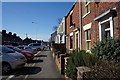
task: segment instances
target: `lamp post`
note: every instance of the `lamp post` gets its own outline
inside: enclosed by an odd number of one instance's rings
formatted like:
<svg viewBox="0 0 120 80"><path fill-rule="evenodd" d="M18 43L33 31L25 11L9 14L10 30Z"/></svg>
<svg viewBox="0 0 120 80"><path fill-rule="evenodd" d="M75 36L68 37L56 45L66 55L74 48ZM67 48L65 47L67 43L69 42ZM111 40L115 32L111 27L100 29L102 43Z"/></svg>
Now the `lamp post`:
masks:
<svg viewBox="0 0 120 80"><path fill-rule="evenodd" d="M37 44L37 27L36 29L36 35L35 33L36 37L36 40L35 40ZM37 24L39 23L33 22L31 23L36 24Z"/></svg>

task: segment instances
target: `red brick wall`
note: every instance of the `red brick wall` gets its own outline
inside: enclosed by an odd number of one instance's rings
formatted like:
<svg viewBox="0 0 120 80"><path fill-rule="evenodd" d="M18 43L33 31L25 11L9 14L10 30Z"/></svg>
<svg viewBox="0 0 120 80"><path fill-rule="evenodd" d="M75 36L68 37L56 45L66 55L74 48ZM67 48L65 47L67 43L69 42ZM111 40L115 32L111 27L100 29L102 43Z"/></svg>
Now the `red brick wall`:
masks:
<svg viewBox="0 0 120 80"><path fill-rule="evenodd" d="M114 24L114 37L117 38L115 37L120 37L120 1L119 3L113 2L100 2L97 4L93 2L91 2L90 5L90 12L91 10L90 14L89 14L83 18L82 19L82 49L84 49L84 40L85 42L84 38L84 34L83 27L84 26L89 23L92 23L91 29L92 33L91 34L91 38L92 46L96 45L94 43L98 41L99 39L99 28L98 21L94 21L94 17L95 18L105 12L112 8L117 8L117 17L115 17L113 18ZM77 1L71 10L73 10L73 24L74 24L76 25L71 28L70 27L70 11L66 17L66 33L68 36L68 41L67 39L68 45L67 44L68 50L69 54L70 52L70 33L73 32L73 49L75 49L75 32L73 30L80 27L80 15L84 16L83 15L83 13L84 9L82 5L82 9L79 8L79 4ZM82 10L82 14L80 14L80 10Z"/></svg>
<svg viewBox="0 0 120 80"><path fill-rule="evenodd" d="M90 11L91 9L90 15L89 13L86 17L82 18L82 26L84 26L89 23L92 22L91 31L92 31L91 36L92 46L95 44L93 43L99 40L99 28L98 21L94 21L94 17L95 18L108 10L112 8L116 8L114 7L119 8L119 10L117 10L117 17L114 17L113 21L114 19L114 36L115 38L119 36L120 32L120 30L117 29L120 28L120 2L119 3L111 2L101 2L98 4L97 4L93 2L91 2L90 5ZM84 32L82 28L82 49L84 49L84 40L85 42L84 37ZM84 9L82 6L82 15L84 10Z"/></svg>
<svg viewBox="0 0 120 80"><path fill-rule="evenodd" d="M73 24L76 24L74 25L70 28L70 13L68 13L68 16L66 18L66 25L67 29L66 27L67 31L66 32L68 36L68 41L67 39L68 45L67 44L68 49L68 53L70 53L70 49L69 51L70 47L70 33L73 32L73 49L75 49L75 32L73 30L80 27L79 14L80 14L79 11L79 2L76 2L72 10L71 11L73 10L73 14L72 19Z"/></svg>

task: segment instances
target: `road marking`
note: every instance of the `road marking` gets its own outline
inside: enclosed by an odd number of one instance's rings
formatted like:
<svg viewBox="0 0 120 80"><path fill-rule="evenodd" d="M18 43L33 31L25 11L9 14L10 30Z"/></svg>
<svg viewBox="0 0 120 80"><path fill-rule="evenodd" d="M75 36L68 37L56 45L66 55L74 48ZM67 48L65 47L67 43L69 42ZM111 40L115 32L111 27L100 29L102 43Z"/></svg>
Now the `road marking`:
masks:
<svg viewBox="0 0 120 80"><path fill-rule="evenodd" d="M17 75L17 72L15 73L14 74L9 76L6 80L9 80L15 76L16 73ZM36 52L38 53L34 55L36 56L37 55L42 51L38 51L40 52ZM24 79L25 80L29 75L26 75ZM35 64L35 63L31 66L33 67ZM27 66L30 66L30 64L27 64Z"/></svg>
<svg viewBox="0 0 120 80"><path fill-rule="evenodd" d="M29 75L26 75L24 79L22 80L26 80L26 77L27 79ZM31 68L32 67L34 67L36 63L32 64ZM41 51L40 51L36 54L35 55L35 56L39 54ZM38 60L40 58L35 58Z"/></svg>
<svg viewBox="0 0 120 80"><path fill-rule="evenodd" d="M5 80L9 80L14 77L15 74L11 75Z"/></svg>
<svg viewBox="0 0 120 80"><path fill-rule="evenodd" d="M40 52L36 52L38 53L34 55L36 56L37 55L42 51L38 51Z"/></svg>
<svg viewBox="0 0 120 80"><path fill-rule="evenodd" d="M24 79L22 80L24 80L30 75L26 75Z"/></svg>

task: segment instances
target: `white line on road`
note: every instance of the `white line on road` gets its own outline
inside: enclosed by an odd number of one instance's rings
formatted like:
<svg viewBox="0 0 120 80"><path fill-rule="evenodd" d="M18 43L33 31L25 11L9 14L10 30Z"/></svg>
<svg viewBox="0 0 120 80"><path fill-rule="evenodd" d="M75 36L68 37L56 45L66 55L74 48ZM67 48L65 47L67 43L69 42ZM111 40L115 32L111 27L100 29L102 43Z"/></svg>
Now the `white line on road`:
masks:
<svg viewBox="0 0 120 80"><path fill-rule="evenodd" d="M14 77L17 72L15 73L14 74L9 76L6 80L9 80ZM34 55L36 56L37 55L42 51L38 51L40 52L36 52L38 53ZM25 80L28 76L27 74L24 79ZM32 68L35 64L35 63L32 65ZM30 66L30 64L28 64L26 65Z"/></svg>
<svg viewBox="0 0 120 80"><path fill-rule="evenodd" d="M37 55L42 51L38 51L40 52L36 52L38 53L34 55L36 56Z"/></svg>
<svg viewBox="0 0 120 80"><path fill-rule="evenodd" d="M9 79L13 78L16 73L14 73L14 74L9 76L6 80L11 80Z"/></svg>
<svg viewBox="0 0 120 80"><path fill-rule="evenodd" d="M28 76L27 74L23 80L26 80L24 79L28 78L29 74ZM35 56L39 54L41 51L40 51L36 54L35 55ZM32 67L35 66L36 63L35 62L32 66ZM38 61L38 58L37 59Z"/></svg>

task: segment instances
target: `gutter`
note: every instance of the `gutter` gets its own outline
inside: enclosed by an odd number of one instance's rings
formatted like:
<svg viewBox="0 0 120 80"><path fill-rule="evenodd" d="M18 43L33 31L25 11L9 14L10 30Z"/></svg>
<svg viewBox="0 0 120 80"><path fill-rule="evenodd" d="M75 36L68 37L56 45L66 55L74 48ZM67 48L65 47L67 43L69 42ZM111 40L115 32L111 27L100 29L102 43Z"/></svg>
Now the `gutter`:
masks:
<svg viewBox="0 0 120 80"><path fill-rule="evenodd" d="M82 48L82 5L81 0L79 0L79 8L80 16L79 14L80 18L79 16L80 22L80 51Z"/></svg>

